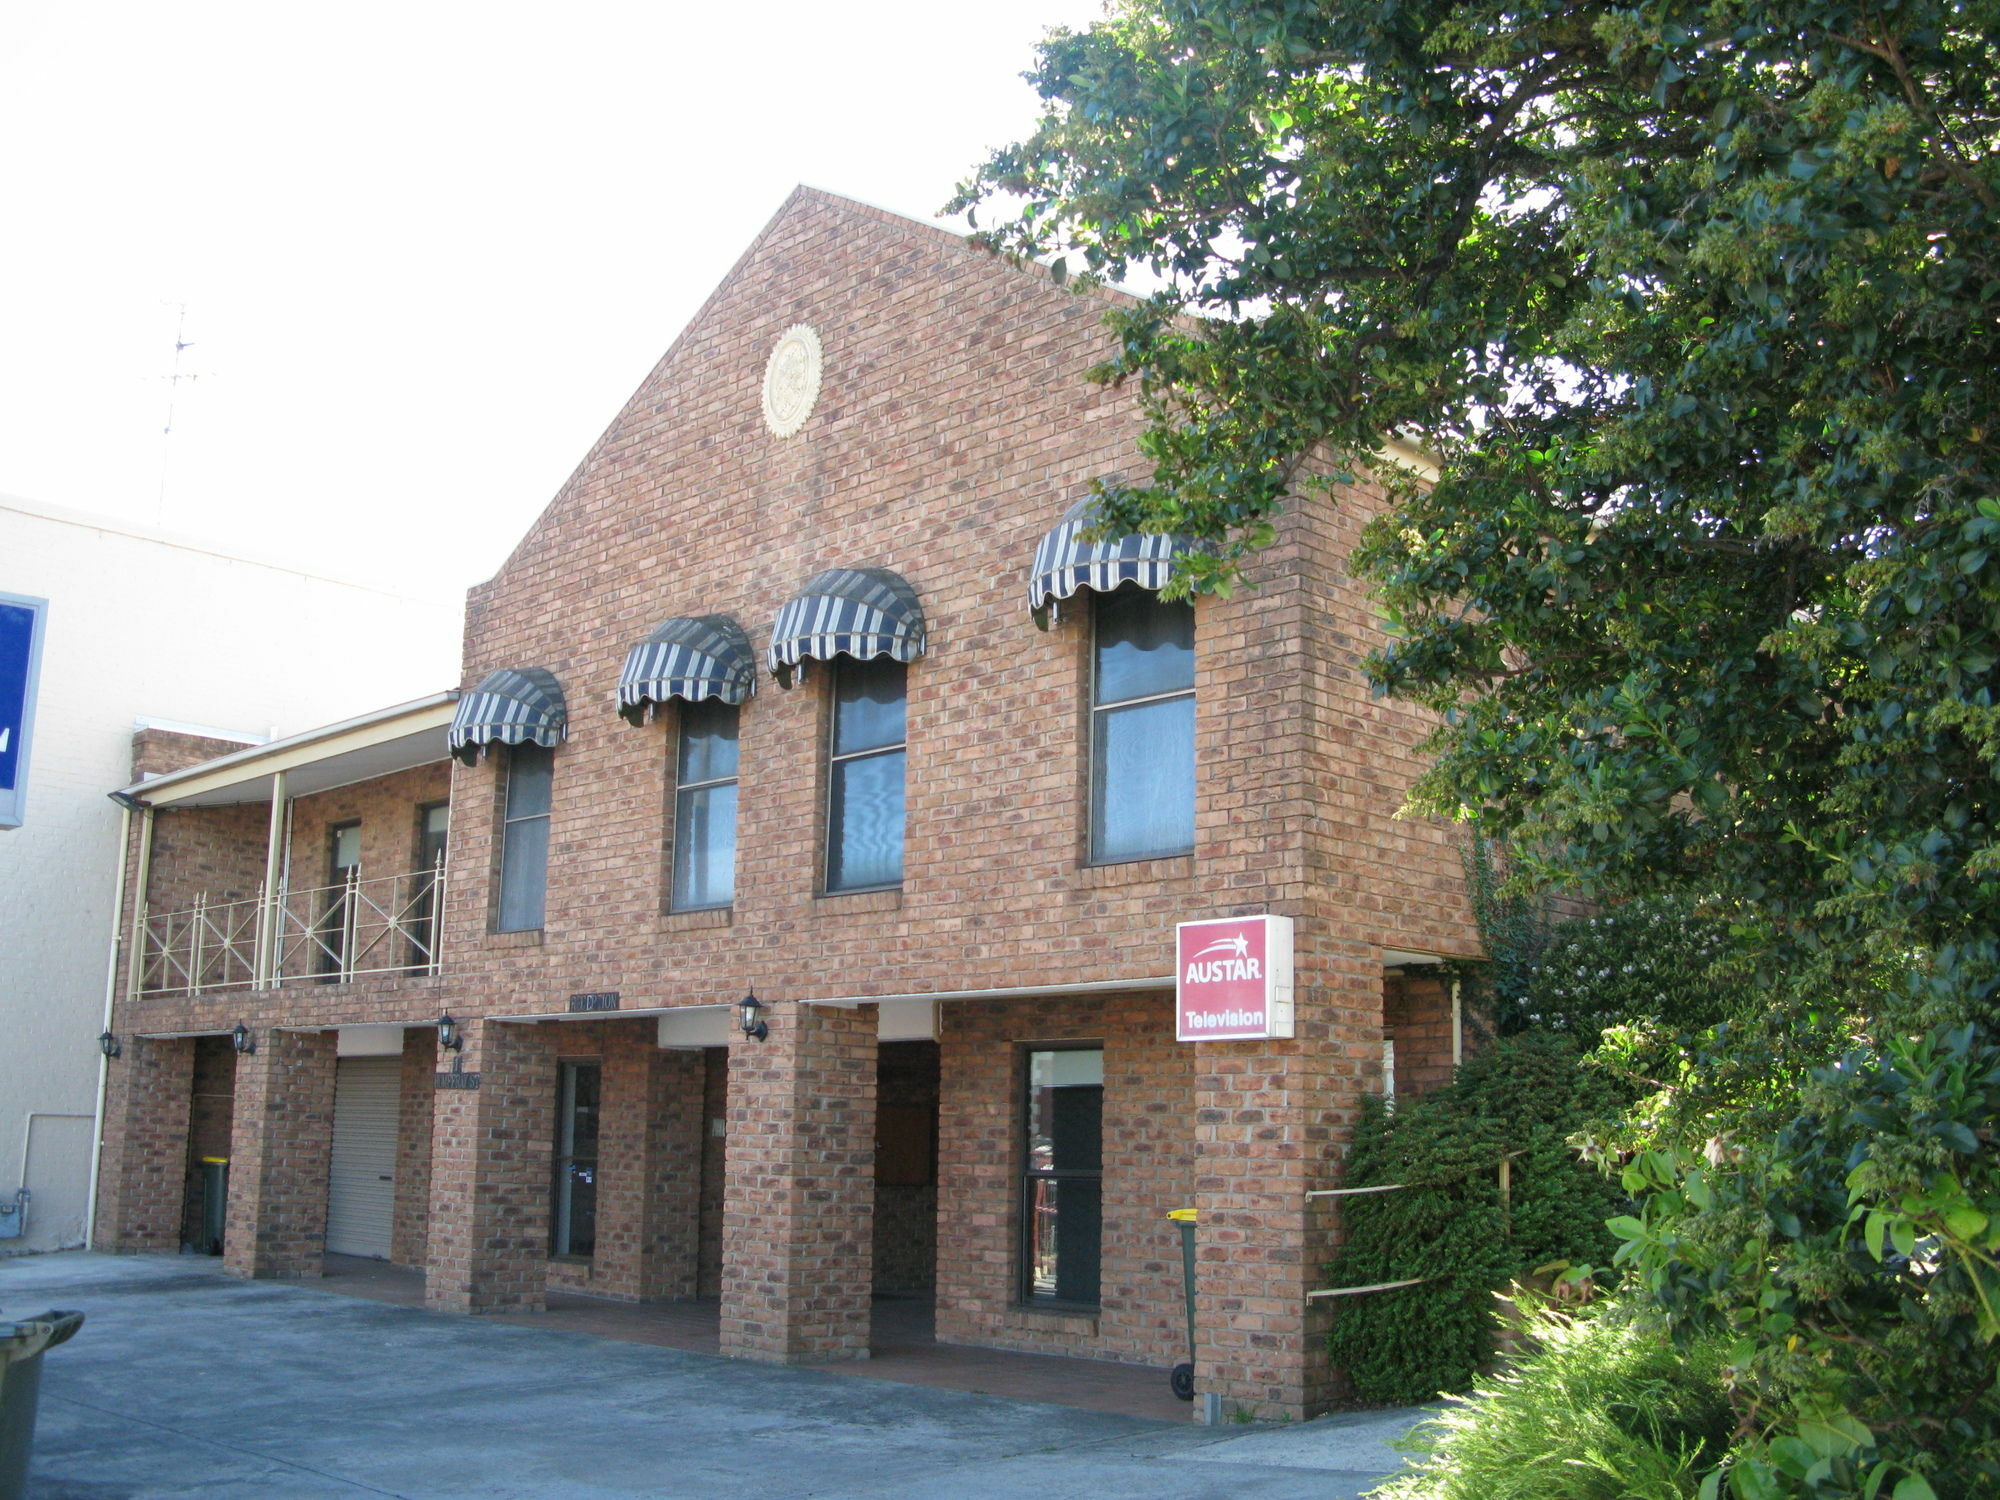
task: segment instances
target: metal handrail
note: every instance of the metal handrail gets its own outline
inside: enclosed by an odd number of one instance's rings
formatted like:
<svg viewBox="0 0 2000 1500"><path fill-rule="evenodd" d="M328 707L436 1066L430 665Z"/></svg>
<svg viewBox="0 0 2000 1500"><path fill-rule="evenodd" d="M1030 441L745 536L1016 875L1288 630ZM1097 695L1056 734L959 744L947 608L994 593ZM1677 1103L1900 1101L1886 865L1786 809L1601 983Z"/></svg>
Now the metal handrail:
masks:
<svg viewBox="0 0 2000 1500"><path fill-rule="evenodd" d="M137 970L136 993L147 996L193 995L224 988L267 987L296 982L336 983L367 975L396 974L432 977L441 971L441 932L446 880L442 859L434 867L366 878L356 866L338 883L227 902L211 902L204 893L189 908L147 915L141 925L142 950ZM258 934L268 922L275 937L266 959L270 973L259 975Z"/></svg>

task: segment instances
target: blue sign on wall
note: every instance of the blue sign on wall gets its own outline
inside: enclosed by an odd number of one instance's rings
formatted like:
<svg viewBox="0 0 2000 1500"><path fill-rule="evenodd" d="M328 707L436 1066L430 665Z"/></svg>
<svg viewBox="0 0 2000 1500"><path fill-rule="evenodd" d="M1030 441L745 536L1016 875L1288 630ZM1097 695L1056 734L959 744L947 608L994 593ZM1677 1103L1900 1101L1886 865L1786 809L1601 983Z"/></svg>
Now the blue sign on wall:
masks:
<svg viewBox="0 0 2000 1500"><path fill-rule="evenodd" d="M44 600L0 592L0 828L17 827L21 824L26 791L41 642L47 606Z"/></svg>

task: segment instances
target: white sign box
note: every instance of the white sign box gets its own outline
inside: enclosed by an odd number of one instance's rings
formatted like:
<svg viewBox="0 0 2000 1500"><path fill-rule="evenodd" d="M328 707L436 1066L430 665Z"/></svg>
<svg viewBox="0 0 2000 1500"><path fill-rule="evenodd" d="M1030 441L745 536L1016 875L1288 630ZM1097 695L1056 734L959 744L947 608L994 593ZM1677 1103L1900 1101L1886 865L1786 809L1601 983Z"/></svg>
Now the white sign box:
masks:
<svg viewBox="0 0 2000 1500"><path fill-rule="evenodd" d="M1186 1041L1290 1038L1294 1035L1293 998L1294 926L1289 916L1262 915L1178 923L1176 981L1177 1040Z"/></svg>

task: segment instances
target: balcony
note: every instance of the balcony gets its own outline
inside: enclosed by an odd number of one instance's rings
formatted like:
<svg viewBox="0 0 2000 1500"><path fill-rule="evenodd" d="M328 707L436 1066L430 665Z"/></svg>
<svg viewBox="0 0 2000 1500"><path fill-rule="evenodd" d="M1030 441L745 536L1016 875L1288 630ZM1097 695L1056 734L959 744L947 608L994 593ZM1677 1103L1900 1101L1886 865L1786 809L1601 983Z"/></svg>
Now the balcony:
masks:
<svg viewBox="0 0 2000 1500"><path fill-rule="evenodd" d="M440 922L447 881L441 861L436 868L369 877L357 869L342 883L280 892L273 897L211 903L200 899L183 910L149 914L142 923L133 990L140 997L186 997L228 988L265 988L297 982L342 983L369 976L425 977L440 972Z"/></svg>

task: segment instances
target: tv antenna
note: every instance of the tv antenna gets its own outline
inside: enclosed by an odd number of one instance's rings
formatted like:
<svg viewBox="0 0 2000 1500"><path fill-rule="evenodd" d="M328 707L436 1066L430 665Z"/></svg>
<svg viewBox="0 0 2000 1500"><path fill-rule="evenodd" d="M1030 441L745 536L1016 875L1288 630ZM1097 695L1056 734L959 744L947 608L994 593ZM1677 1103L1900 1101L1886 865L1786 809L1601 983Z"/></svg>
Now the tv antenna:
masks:
<svg viewBox="0 0 2000 1500"><path fill-rule="evenodd" d="M159 489L157 503L156 523L164 525L165 519L169 461L179 389L183 382L191 384L199 378L199 373L182 369L184 352L194 345L185 339L186 302L173 304L178 311L171 373L164 378L169 386L169 396L163 429Z"/></svg>

